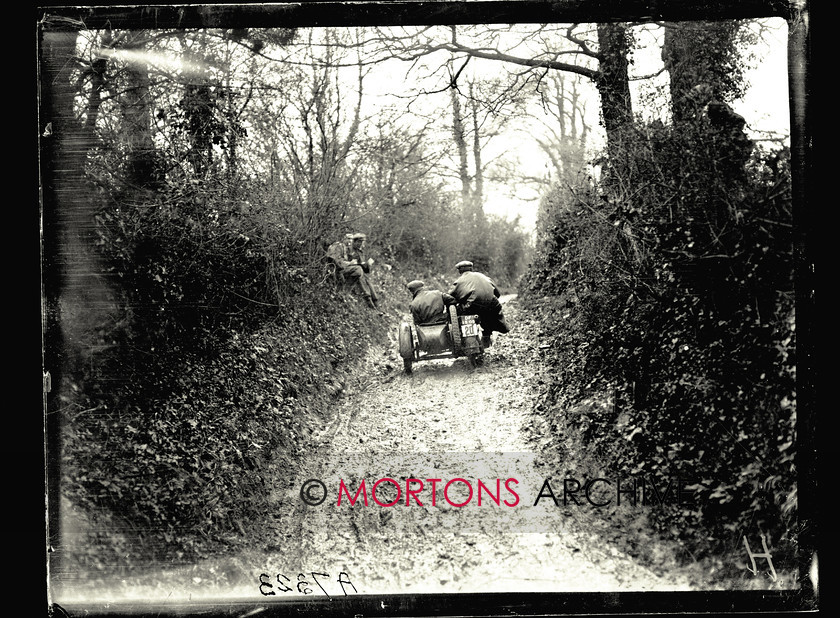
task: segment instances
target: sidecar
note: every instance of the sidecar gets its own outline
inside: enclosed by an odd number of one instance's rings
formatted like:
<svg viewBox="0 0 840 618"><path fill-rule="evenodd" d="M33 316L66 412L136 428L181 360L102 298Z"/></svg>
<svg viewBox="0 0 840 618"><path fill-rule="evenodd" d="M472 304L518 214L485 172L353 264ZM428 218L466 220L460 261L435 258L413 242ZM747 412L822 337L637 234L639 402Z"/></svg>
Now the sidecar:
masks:
<svg viewBox="0 0 840 618"><path fill-rule="evenodd" d="M448 307L447 320L439 324L419 325L405 321L400 324L398 335L399 353L404 363L404 372L411 375L414 362L436 359L467 357L472 367L480 366L484 356L483 333L479 317L475 315L459 315L454 305Z"/></svg>

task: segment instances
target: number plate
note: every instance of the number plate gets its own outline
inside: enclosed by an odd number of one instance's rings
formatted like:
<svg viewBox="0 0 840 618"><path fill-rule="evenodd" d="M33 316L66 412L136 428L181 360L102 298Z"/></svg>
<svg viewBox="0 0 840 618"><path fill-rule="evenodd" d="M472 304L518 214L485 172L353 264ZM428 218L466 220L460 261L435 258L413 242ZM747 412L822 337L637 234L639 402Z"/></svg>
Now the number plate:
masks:
<svg viewBox="0 0 840 618"><path fill-rule="evenodd" d="M461 324L461 331L462 337L479 336L479 325L474 323L469 324Z"/></svg>

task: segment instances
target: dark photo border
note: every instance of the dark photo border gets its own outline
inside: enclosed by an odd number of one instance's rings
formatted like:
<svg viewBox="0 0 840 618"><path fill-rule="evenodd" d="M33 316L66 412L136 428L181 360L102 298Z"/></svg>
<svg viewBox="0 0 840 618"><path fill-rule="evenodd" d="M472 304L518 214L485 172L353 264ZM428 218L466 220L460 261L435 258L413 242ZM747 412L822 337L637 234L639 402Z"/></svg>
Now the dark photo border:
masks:
<svg viewBox="0 0 840 618"><path fill-rule="evenodd" d="M795 245L797 367L798 501L803 524L799 533L800 573L809 573L819 537L816 471L818 461L814 347L814 175L812 169L812 125L809 109L811 86L811 48L809 3L805 0L583 0L371 1L340 2L314 0L292 3L181 4L77 6L43 4L38 8L35 27L39 62L45 15L50 15L50 29L98 28L107 25L123 29L151 28L416 25L498 23L561 23L614 21L646 22L780 17L789 25L788 54ZM294 616L615 615L628 613L651 614L733 614L809 612L818 610L818 592L807 577L803 577L798 590L703 592L541 593L374 595L289 600L270 598L231 602L164 603L51 606L50 613L57 616ZM43 291L49 284L50 270L44 271L43 249L52 239L43 237L41 258L43 407L46 439L44 453L48 522L57 522L58 512L53 497L58 495L59 461L50 455L59 435L59 420L48 413L50 369L59 361L50 345L50 322L44 311ZM45 207L63 188L40 192L42 230L55 223L55 208ZM40 84L38 106L43 111L49 103L46 84ZM46 549L37 555L47 557L51 533L58 527L47 524ZM41 187L50 186L49 170L41 169Z"/></svg>

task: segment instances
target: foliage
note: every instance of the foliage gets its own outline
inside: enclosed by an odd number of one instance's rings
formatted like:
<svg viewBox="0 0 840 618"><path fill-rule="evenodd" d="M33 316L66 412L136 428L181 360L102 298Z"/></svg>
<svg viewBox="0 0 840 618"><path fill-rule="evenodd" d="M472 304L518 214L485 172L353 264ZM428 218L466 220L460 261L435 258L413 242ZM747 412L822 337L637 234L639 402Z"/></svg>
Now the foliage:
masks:
<svg viewBox="0 0 840 618"><path fill-rule="evenodd" d="M430 178L429 171L440 163L441 155L424 143L424 131L414 134L392 121L380 118L377 137L359 140L359 160L356 164L356 200L350 214L369 235L371 242L384 260L398 264L405 269L433 274L452 272L455 263L463 259L471 259L504 284L514 286L524 270L530 240L517 222L466 212L458 198L441 183Z"/></svg>
<svg viewBox="0 0 840 618"><path fill-rule="evenodd" d="M358 360L369 346L381 341L386 333L336 288L323 261L321 245L339 229L340 221L306 222L292 188L246 177L232 162L231 147L244 134L238 122L219 122L228 100L206 95L199 106L193 92L191 108L187 96L158 113L166 146L151 153L161 174L142 186L131 185L120 171L127 152L120 133L102 128L100 145L87 156L88 178L101 197L93 228L93 244L109 291L106 323L77 325L75 314L67 311L62 327L82 335L73 353L81 357L58 390L64 406L62 489L66 498L95 517L114 521L109 533L124 528L143 544L146 559L189 560L243 535L270 514L266 506L278 475L291 467L329 400L342 391L344 365ZM101 569L123 564L115 538L106 535L78 557Z"/></svg>
<svg viewBox="0 0 840 618"><path fill-rule="evenodd" d="M501 286L514 288L518 286L520 276L525 272L531 251L531 243L529 237L520 226L518 218L510 221L490 215L483 224L479 226L479 232L468 240L458 260L468 259L474 262L478 269L491 274L495 282Z"/></svg>
<svg viewBox="0 0 840 618"><path fill-rule="evenodd" d="M788 151L755 152L745 167L745 143L737 132L717 130L705 120L666 127L658 123L627 130L605 184L558 188L547 198L544 240L528 279L531 295L549 295L562 317L552 334L552 361L556 377L545 393L546 408L561 435L573 433L614 471L663 483L678 476L689 481L695 499L689 504L668 506L654 513L662 532L681 538L696 557L739 548L741 535L764 531L789 559L795 547L795 342ZM613 405L580 406L606 392Z"/></svg>
<svg viewBox="0 0 840 618"><path fill-rule="evenodd" d="M327 245L350 231L367 231L379 274L388 273L385 260L394 262L393 275L376 281L386 285L381 306L392 312L403 308L404 282L395 280L402 261L435 272L455 264L464 230L440 186L426 178L429 162L416 138L386 125L375 144L356 138L357 124L340 110L334 74L328 67L310 71L310 80L261 111L246 108L252 96L230 85L243 76L218 76L205 67L199 76L165 75L155 82L144 82L141 70L126 73L135 81L131 123L123 124L119 100L100 105L92 89L81 92L78 105L97 135L85 157L85 171L97 205L93 224L86 230L98 268L96 280L103 288L96 313L85 314L84 305L66 307L60 326L73 336L67 348L72 359L55 394L63 418L62 487L64 498L104 524L75 558L101 570L125 565L123 549L131 545L135 560L191 561L225 544L240 542L271 513L267 506L278 477L294 465L313 430L330 419L329 403L345 389L346 378L371 346L386 342L389 330L379 317L337 288L323 257ZM109 88L119 88L125 79L117 62L102 74ZM261 162L243 147L247 137L274 151ZM223 57L234 39L252 46L261 39L229 36L211 51ZM290 78L282 72L264 91L275 95ZM508 239L497 251L518 252ZM119 530L130 530L130 540L116 541ZM137 160L148 162L143 174L131 162ZM318 143L318 151L306 149L312 138Z"/></svg>
<svg viewBox="0 0 840 618"><path fill-rule="evenodd" d="M712 96L722 101L732 101L743 97L747 85L744 78L746 65L742 50L755 42L755 34L745 21L734 20L717 22L687 22L667 23L664 28L664 44L662 57L670 76L673 114L676 119L686 120L694 111L697 101L692 99L697 95L697 86L707 88Z"/></svg>
<svg viewBox="0 0 840 618"><path fill-rule="evenodd" d="M192 330L197 339L176 344L163 336L146 353L134 347L112 346L92 357L88 372L75 376L66 390L74 393L65 429L63 482L64 496L90 513L111 514L117 521L111 531L127 526L147 553L142 559L190 562L227 544L240 542L273 513L267 508L278 479L292 468L312 432L330 420L327 405L344 391L346 366L358 362L368 346L381 342L386 333L371 317L368 309L339 293L332 283L321 283L289 300L276 317L257 326L220 329L228 336L222 339L215 330L199 326ZM110 553L114 538L107 538L80 557L98 567L112 569L126 561ZM197 343L205 336L215 341L212 351ZM139 320L135 328L151 326Z"/></svg>

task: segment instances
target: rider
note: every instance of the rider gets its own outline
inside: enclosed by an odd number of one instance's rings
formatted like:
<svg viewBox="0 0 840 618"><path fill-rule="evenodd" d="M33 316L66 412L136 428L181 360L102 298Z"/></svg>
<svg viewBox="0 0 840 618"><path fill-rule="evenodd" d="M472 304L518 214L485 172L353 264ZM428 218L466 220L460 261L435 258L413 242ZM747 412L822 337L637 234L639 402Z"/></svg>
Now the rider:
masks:
<svg viewBox="0 0 840 618"><path fill-rule="evenodd" d="M455 304L455 298L438 290L424 289L425 285L423 281L413 280L407 284L408 290L412 293L413 297L409 307L414 323L418 325L428 325L444 323L448 321L446 305Z"/></svg>
<svg viewBox="0 0 840 618"><path fill-rule="evenodd" d="M462 261L455 265L459 275L448 291L458 305L460 313L478 315L484 332L483 341L485 347L490 345L492 332L509 333L509 328L505 320L499 300L500 292L497 286L488 276L473 270L473 263L469 261Z"/></svg>

